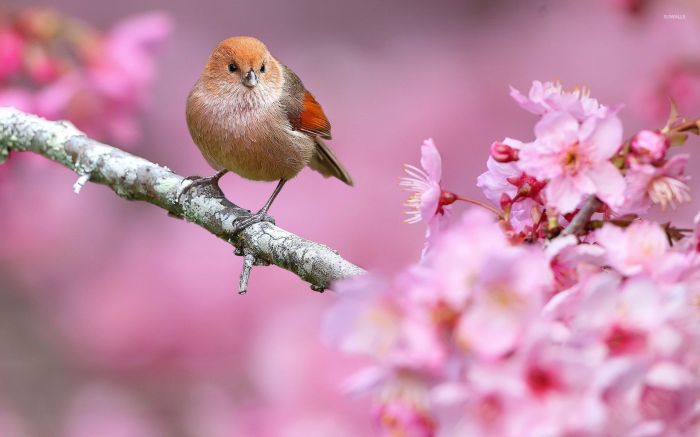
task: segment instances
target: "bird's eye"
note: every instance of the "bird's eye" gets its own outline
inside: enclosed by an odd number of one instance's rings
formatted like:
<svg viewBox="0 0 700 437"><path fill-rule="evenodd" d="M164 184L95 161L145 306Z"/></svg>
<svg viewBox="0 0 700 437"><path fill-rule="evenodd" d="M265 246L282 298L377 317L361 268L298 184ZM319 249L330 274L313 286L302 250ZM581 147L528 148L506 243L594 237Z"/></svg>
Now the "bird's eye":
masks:
<svg viewBox="0 0 700 437"><path fill-rule="evenodd" d="M228 66L228 71L232 73L236 71L238 69L236 65L234 63L230 63Z"/></svg>
<svg viewBox="0 0 700 437"><path fill-rule="evenodd" d="M260 72L263 73L267 70L266 69L265 64L261 64L263 65L260 68Z"/></svg>

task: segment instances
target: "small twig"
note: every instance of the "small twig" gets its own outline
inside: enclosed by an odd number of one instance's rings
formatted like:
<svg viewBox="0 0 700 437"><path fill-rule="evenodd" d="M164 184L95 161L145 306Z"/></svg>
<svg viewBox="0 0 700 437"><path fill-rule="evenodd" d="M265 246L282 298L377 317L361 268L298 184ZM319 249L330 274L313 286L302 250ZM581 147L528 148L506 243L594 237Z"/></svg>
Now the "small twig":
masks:
<svg viewBox="0 0 700 437"><path fill-rule="evenodd" d="M129 200L142 200L164 209L171 215L193 222L236 247L238 253L246 254L246 266L251 256L254 264L271 263L288 270L318 288L328 288L333 281L366 273L362 269L344 259L334 250L322 244L304 239L267 222L256 223L240 231L236 225L238 219L248 216L250 212L226 200L221 191L210 186L196 187L183 196L182 203L178 202L178 195L185 178L164 167L121 150L90 139L68 122L54 122L4 106L0 111L0 162L12 152L32 152L57 162L80 175L74 187L78 191L88 181L107 185L120 196ZM244 267L245 283L241 277L242 291L251 269L246 272Z"/></svg>
<svg viewBox="0 0 700 437"><path fill-rule="evenodd" d="M248 284L250 273L255 262L255 257L249 253L244 256L244 262L243 267L241 272L239 288L239 294L245 294L247 291Z"/></svg>
<svg viewBox="0 0 700 437"><path fill-rule="evenodd" d="M577 235L583 231L592 216L599 207L600 207L601 203L595 195L591 195L586 201L583 206L565 229L564 229L560 235L564 236L569 235Z"/></svg>

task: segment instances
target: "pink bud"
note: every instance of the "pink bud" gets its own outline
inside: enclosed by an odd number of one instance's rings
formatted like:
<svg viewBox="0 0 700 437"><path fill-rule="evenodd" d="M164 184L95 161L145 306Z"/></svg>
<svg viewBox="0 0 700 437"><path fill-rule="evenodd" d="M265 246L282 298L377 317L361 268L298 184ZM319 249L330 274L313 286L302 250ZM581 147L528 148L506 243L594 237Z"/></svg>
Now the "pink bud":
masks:
<svg viewBox="0 0 700 437"><path fill-rule="evenodd" d="M493 142L490 148L490 154L497 162L505 163L519 160L518 159L518 150L507 145L503 143L497 142Z"/></svg>
<svg viewBox="0 0 700 437"><path fill-rule="evenodd" d="M669 141L665 136L657 132L646 130L642 130L633 137L630 144L631 151L641 162L654 162L662 159L665 155L669 147Z"/></svg>

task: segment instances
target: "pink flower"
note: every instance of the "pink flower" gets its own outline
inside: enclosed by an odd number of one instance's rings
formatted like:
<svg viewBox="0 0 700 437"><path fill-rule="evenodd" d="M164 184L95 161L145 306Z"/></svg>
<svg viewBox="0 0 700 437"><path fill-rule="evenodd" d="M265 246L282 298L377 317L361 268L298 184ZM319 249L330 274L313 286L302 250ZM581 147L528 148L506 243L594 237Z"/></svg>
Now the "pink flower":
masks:
<svg viewBox="0 0 700 437"><path fill-rule="evenodd" d="M388 296L388 285L378 278L368 275L340 282L336 286L336 290L339 294L341 304L337 305L327 314L323 330L327 341L346 353L374 355L379 358L384 357L387 352L393 349L399 335L400 311L391 301Z"/></svg>
<svg viewBox="0 0 700 437"><path fill-rule="evenodd" d="M408 437L433 437L436 433L436 425L429 411L428 394L427 388L421 380L405 374L399 374L391 384L382 391L379 405L376 409L375 414L382 430L381 435L387 437L401 436Z"/></svg>
<svg viewBox="0 0 700 437"><path fill-rule="evenodd" d="M432 139L427 139L421 147L421 169L411 165L406 165L405 170L409 176L401 178L400 185L406 190L412 193L405 204L410 209L406 212L411 216L405 222L410 223L416 223L422 220L427 223L426 240L423 251L423 257L428 253L438 235L448 227L451 211L449 206L459 198L455 194L442 190L440 183L442 171L441 166L441 157Z"/></svg>
<svg viewBox="0 0 700 437"><path fill-rule="evenodd" d="M640 163L633 159L625 177L627 184L625 194L625 201L619 210L626 213L644 213L654 204L659 204L664 211L667 207L675 208L678 203L691 201L690 188L686 183L689 178L683 174L690 155L682 154L673 157L658 167L650 164Z"/></svg>
<svg viewBox="0 0 700 437"><path fill-rule="evenodd" d="M669 147L669 141L665 136L657 132L646 130L642 130L633 137L630 144L630 147L637 161L645 163L659 161L664 157Z"/></svg>
<svg viewBox="0 0 700 437"><path fill-rule="evenodd" d="M405 300L418 295L424 290L430 292L430 285L421 283L420 278L408 271L404 276L398 277L394 283L386 283L370 275L345 281L338 284L337 289L341 296L341 302L328 315L325 321L324 333L327 341L347 353L372 356L387 365L417 369L433 369L440 366L444 357L444 350L430 319L426 317L430 313L410 311L411 306L406 307Z"/></svg>
<svg viewBox="0 0 700 437"><path fill-rule="evenodd" d="M603 116L608 112L608 108L599 104L597 100L590 97L588 89L582 88L578 88L571 92L567 92L563 90L562 85L558 82L546 82L534 81L527 97L523 95L516 89L511 86L511 97L519 103L522 108L532 113L539 115L543 115L550 112L567 112L578 120L582 121L591 116Z"/></svg>
<svg viewBox="0 0 700 437"><path fill-rule="evenodd" d="M522 104L543 116L535 127L536 140L528 145L509 139L492 144L486 172L477 179L487 198L503 208L498 220L481 210L470 211L451 226L436 234L429 254L388 281L379 282L368 276L341 283L340 299L332 313L333 340L340 348L369 355L375 362L353 379L353 390L374 393L383 435L425 436L440 435L692 435L700 424L700 397L698 299L700 286L699 217L693 237L673 247L667 238L689 232L630 217L611 218L610 208L618 213L632 201L665 204L688 198L683 175L686 155L665 160L668 146L663 135L649 131L638 132L626 153L627 162L621 162L622 125L615 114L607 109L579 120L574 113L585 113L582 94L565 93L550 83L535 90ZM576 235L552 236L562 222L561 214L571 212L589 195L596 195L610 207ZM413 169L416 193L441 192L438 173ZM532 230L533 239L515 235L508 221L529 209L531 217L522 220L523 228ZM428 211L432 219L442 204L433 195ZM631 186L625 191L623 171ZM415 200L419 218L421 203Z"/></svg>
<svg viewBox="0 0 700 437"><path fill-rule="evenodd" d="M524 327L534 318L541 307L544 298L551 286L552 280L546 260L541 252L511 245L506 241L500 229L486 213L481 211L470 211L460 223L441 236L435 247L434 255L429 261L439 284L439 293L455 313L462 312L455 328L455 341L462 347L483 357L492 358L500 356L512 349L520 338Z"/></svg>
<svg viewBox="0 0 700 437"><path fill-rule="evenodd" d="M688 370L673 362L661 362L654 366L647 375L640 398L640 409L642 414L646 419L655 421L660 420L676 426L689 418L696 406L700 390L696 377Z"/></svg>
<svg viewBox="0 0 700 437"><path fill-rule="evenodd" d="M166 14L159 12L150 12L125 19L116 25L107 35L101 57L93 59L89 72L90 78L98 89L107 96L116 100L141 103L144 97L144 88L150 84L154 78L155 72L154 55L172 31L172 22Z"/></svg>
<svg viewBox="0 0 700 437"><path fill-rule="evenodd" d="M24 40L14 31L8 28L0 29L0 83L19 71L22 64L22 54L24 47Z"/></svg>
<svg viewBox="0 0 700 437"><path fill-rule="evenodd" d="M632 223L626 230L611 224L606 224L595 233L595 240L606 249L606 258L609 264L623 275L634 275L654 270L665 256L669 248L668 239L663 229L656 223L643 221Z"/></svg>
<svg viewBox="0 0 700 437"><path fill-rule="evenodd" d="M550 267L554 276L557 291L561 291L576 285L587 276L600 272L603 262L604 250L597 245L587 244L578 244L576 237L571 235L556 238L550 241L545 250L545 253L550 263Z"/></svg>
<svg viewBox="0 0 700 437"><path fill-rule="evenodd" d="M518 166L524 171L540 180L549 180L545 189L547 205L556 208L558 212L564 214L574 211L586 196L594 194L613 208L620 206L624 198L625 184L621 172L609 161L617 152L622 142L622 125L616 115L609 115L604 118L593 117L587 118L581 125L570 113L560 112L552 112L545 114L535 127L536 140L521 149Z"/></svg>
<svg viewBox="0 0 700 437"><path fill-rule="evenodd" d="M401 178L400 185L412 193L407 201L406 205L409 209L408 214L412 216L405 220L409 223L416 223L422 220L429 223L436 216L444 214L444 207L441 211L440 204L440 199L442 191L440 184L442 172L441 165L441 157L432 139L427 139L421 147L421 169L411 165L405 165L406 173L410 176Z"/></svg>
<svg viewBox="0 0 700 437"><path fill-rule="evenodd" d="M502 207L504 199L509 203L505 206L510 207L509 222L516 232L521 232L536 225L533 216L541 215L543 202L540 193L544 184L527 175L517 167L516 162L500 162L490 156L487 161L487 171L481 174L477 179L477 185L491 202ZM507 138L498 143L518 152L524 144L511 138Z"/></svg>
<svg viewBox="0 0 700 437"><path fill-rule="evenodd" d="M523 175L514 162L499 162L490 155L486 163L487 171L481 174L477 179L477 187L481 188L486 198L498 206L504 194L513 199L516 195L518 190L510 181ZM513 144L518 141L506 138L502 143L508 145Z"/></svg>
<svg viewBox="0 0 700 437"><path fill-rule="evenodd" d="M437 283L438 293L432 293L433 300L440 300L455 312L459 313L468 303L472 297L474 286L478 279L480 274L489 261L489 256L498 252L510 246L503 232L494 221L494 217L481 210L470 210L461 220L440 236L424 268L429 276Z"/></svg>
<svg viewBox="0 0 700 437"><path fill-rule="evenodd" d="M485 259L482 270L475 273L471 287L471 297L468 308L462 315L456 328L456 337L459 344L487 360L497 358L513 350L524 335L529 325L537 316L543 304L545 296L551 287L552 278L542 253L513 247L509 249L504 248L498 251L477 254Z"/></svg>

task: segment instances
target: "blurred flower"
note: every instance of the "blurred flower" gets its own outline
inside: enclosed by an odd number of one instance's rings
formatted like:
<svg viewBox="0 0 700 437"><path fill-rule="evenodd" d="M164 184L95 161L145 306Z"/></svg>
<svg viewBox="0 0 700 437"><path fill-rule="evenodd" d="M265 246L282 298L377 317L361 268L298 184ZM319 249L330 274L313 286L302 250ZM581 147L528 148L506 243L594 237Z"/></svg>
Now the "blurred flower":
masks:
<svg viewBox="0 0 700 437"><path fill-rule="evenodd" d="M21 67L22 63L22 54L24 47L24 41L15 31L9 28L4 29L0 28L0 83L17 73Z"/></svg>
<svg viewBox="0 0 700 437"><path fill-rule="evenodd" d="M429 412L428 391L420 380L416 380L409 375L403 375L398 377L387 387L383 391L379 405L375 412L377 419L381 426L382 436L389 437L399 436L410 437L432 437L436 434L435 424Z"/></svg>
<svg viewBox="0 0 700 437"><path fill-rule="evenodd" d="M536 141L521 148L518 166L524 171L541 180L549 180L545 189L547 205L556 208L560 213L564 214L574 211L586 195L595 194L613 208L619 206L624 199L625 182L621 173L610 161L622 145L622 124L614 113L605 117L589 117L581 125L571 114L564 112L549 112L535 126Z"/></svg>
<svg viewBox="0 0 700 437"><path fill-rule="evenodd" d="M604 264L604 258L605 252L600 246L591 244L579 244L578 240L572 234L549 241L545 249L545 253L549 261L550 265L555 281L555 291L558 292L565 290L581 282L586 278L600 272Z"/></svg>
<svg viewBox="0 0 700 437"><path fill-rule="evenodd" d="M482 253L486 261L482 269L474 273L469 309L461 316L455 329L456 341L462 346L486 359L494 359L511 352L522 338L531 322L535 319L540 309L544 298L551 285L551 279L543 254L514 248L495 248L492 254Z"/></svg>
<svg viewBox="0 0 700 437"><path fill-rule="evenodd" d="M682 153L671 158L658 167L651 164L642 164L632 161L625 177L627 184L624 203L619 210L628 213L644 213L654 204L659 204L664 211L668 206L675 208L677 204L691 201L690 188L686 183L689 178L684 175L685 169L689 156Z"/></svg>
<svg viewBox="0 0 700 437"><path fill-rule="evenodd" d="M622 229L616 226L609 224L604 225L602 229L596 231L595 236L597 242L606 249L606 256L610 265L624 275L633 275L653 270L666 253L669 247L668 239L665 232L656 223L644 222L637 222L632 224L626 229Z"/></svg>
<svg viewBox="0 0 700 437"><path fill-rule="evenodd" d="M154 12L132 17L118 24L105 36L81 23L47 9L31 8L10 16L4 27L0 25L0 104L13 106L52 119L68 119L89 135L104 140L111 140L122 146L134 145L140 138L140 129L137 119L147 100L148 89L154 80L155 67L154 54L167 38L172 27L170 18L165 13Z"/></svg>

